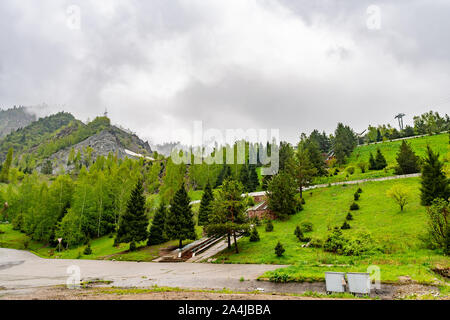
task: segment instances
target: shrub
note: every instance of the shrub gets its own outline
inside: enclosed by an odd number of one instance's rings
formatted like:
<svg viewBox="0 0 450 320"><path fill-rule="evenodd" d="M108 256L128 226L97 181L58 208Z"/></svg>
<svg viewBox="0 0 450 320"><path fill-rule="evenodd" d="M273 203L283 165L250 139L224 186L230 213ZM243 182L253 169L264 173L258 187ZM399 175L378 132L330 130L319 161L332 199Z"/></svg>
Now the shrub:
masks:
<svg viewBox="0 0 450 320"><path fill-rule="evenodd" d="M136 244L133 240L130 244L129 251L136 251Z"/></svg>
<svg viewBox="0 0 450 320"><path fill-rule="evenodd" d="M271 220L270 219L267 223L265 228L266 232L272 232L274 228L273 224Z"/></svg>
<svg viewBox="0 0 450 320"><path fill-rule="evenodd" d="M357 192L355 192L354 197L354 201L358 201L360 197L360 194Z"/></svg>
<svg viewBox="0 0 450 320"><path fill-rule="evenodd" d="M319 238L312 238L310 241L310 242L309 246L313 248L322 248L324 244L323 240Z"/></svg>
<svg viewBox="0 0 450 320"><path fill-rule="evenodd" d="M84 255L91 255L92 253L92 251L90 243L89 242L83 252Z"/></svg>
<svg viewBox="0 0 450 320"><path fill-rule="evenodd" d="M301 223L301 229L305 232L312 232L313 230L313 224L311 222L307 221Z"/></svg>
<svg viewBox="0 0 450 320"><path fill-rule="evenodd" d="M375 249L374 242L369 232L363 232L358 233L357 235L350 239L346 240L344 245L342 249L342 254L349 256L359 256L363 254L366 254Z"/></svg>
<svg viewBox="0 0 450 320"><path fill-rule="evenodd" d="M307 204L306 203L304 198L301 198L301 204L303 205Z"/></svg>
<svg viewBox="0 0 450 320"><path fill-rule="evenodd" d="M276 271L275 271L270 275L269 280L272 282L281 283L285 283L289 281L290 280L290 276L288 274Z"/></svg>
<svg viewBox="0 0 450 320"><path fill-rule="evenodd" d="M351 213L349 212L346 217L346 220L349 221L353 220L353 217Z"/></svg>
<svg viewBox="0 0 450 320"><path fill-rule="evenodd" d="M302 237L303 239L303 233L300 227L297 224L295 231L294 230L294 235L300 240Z"/></svg>
<svg viewBox="0 0 450 320"><path fill-rule="evenodd" d="M342 232L337 226L327 238L325 241L324 246L324 250L328 252L331 252L341 254L344 246L346 242L346 240L343 236Z"/></svg>
<svg viewBox="0 0 450 320"><path fill-rule="evenodd" d="M366 171L367 166L366 162L362 161L358 163L358 167L360 168L361 172L361 173L365 173Z"/></svg>
<svg viewBox="0 0 450 320"><path fill-rule="evenodd" d="M353 202L350 207L351 212L352 211L359 210L360 207L359 206L357 203Z"/></svg>
<svg viewBox="0 0 450 320"><path fill-rule="evenodd" d="M260 238L257 230L256 227L253 227L251 232L250 235L249 241L251 242L255 242L260 241Z"/></svg>
<svg viewBox="0 0 450 320"><path fill-rule="evenodd" d="M350 166L346 168L347 173L351 175L354 174L355 170L355 167L351 166Z"/></svg>
<svg viewBox="0 0 450 320"><path fill-rule="evenodd" d="M357 189L357 193L359 193L359 194L363 192L363 191L360 187Z"/></svg>
<svg viewBox="0 0 450 320"><path fill-rule="evenodd" d="M341 227L342 230L346 230L351 228L350 224L346 221L344 221L343 225Z"/></svg>
<svg viewBox="0 0 450 320"><path fill-rule="evenodd" d="M448 253L449 249L449 245L450 229L448 225L449 216L450 210L449 204L445 200L438 198L433 201L431 206L427 208L428 222L428 241L432 248L439 248L443 249Z"/></svg>
<svg viewBox="0 0 450 320"><path fill-rule="evenodd" d="M275 249L275 254L279 257L280 257L284 254L285 250L280 242L278 242L277 245L276 244L274 251Z"/></svg>

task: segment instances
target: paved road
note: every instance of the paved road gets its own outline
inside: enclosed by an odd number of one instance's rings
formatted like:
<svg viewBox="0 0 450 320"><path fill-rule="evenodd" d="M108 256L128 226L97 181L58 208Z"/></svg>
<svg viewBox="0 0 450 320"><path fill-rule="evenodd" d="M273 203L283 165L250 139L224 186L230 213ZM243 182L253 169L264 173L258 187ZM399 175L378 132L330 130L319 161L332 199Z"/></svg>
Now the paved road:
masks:
<svg viewBox="0 0 450 320"><path fill-rule="evenodd" d="M42 259L29 252L0 248L0 296L18 289L30 289L40 287L65 284L69 275L66 270L73 265L80 267L82 281L97 279L113 281L112 285L126 287L148 287L153 285L184 288L219 289L228 288L234 290L243 290L248 291L255 290L257 285L255 281L243 282L239 281L242 276L247 280L254 280L268 270L284 267L279 265L219 264L164 263L87 260Z"/></svg>

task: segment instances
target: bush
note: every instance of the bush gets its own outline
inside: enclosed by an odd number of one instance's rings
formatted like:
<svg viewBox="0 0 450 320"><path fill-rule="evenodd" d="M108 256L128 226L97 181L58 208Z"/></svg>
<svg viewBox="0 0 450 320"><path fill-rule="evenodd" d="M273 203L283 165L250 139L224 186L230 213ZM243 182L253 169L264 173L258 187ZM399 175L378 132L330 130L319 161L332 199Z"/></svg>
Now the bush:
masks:
<svg viewBox="0 0 450 320"><path fill-rule="evenodd" d="M324 244L323 240L319 238L312 238L310 241L310 242L309 246L313 248L322 248Z"/></svg>
<svg viewBox="0 0 450 320"><path fill-rule="evenodd" d="M277 245L276 244L274 251L275 249L275 254L279 257L280 257L284 254L285 250L280 242L278 242Z"/></svg>
<svg viewBox="0 0 450 320"><path fill-rule="evenodd" d="M349 212L346 217L346 220L349 221L353 220L353 217L351 213Z"/></svg>
<svg viewBox="0 0 450 320"><path fill-rule="evenodd" d="M297 225L295 230L294 233L294 234L299 240L303 238L303 233L300 227Z"/></svg>
<svg viewBox="0 0 450 320"><path fill-rule="evenodd" d="M359 193L359 194L363 192L363 191L360 187L357 189L357 193Z"/></svg>
<svg viewBox="0 0 450 320"><path fill-rule="evenodd" d="M357 203L353 202L350 207L351 212L352 211L359 210L360 207L359 206Z"/></svg>
<svg viewBox="0 0 450 320"><path fill-rule="evenodd" d="M253 227L251 232L250 235L249 241L251 242L255 242L260 241L260 238L257 230L256 227Z"/></svg>
<svg viewBox="0 0 450 320"><path fill-rule="evenodd" d="M428 243L431 248L438 248L443 249L448 255L449 245L450 229L448 225L448 218L450 210L450 205L443 199L439 198L432 201L432 205L427 208L428 222Z"/></svg>
<svg viewBox="0 0 450 320"><path fill-rule="evenodd" d="M351 175L354 174L355 170L355 167L351 166L350 166L346 168L347 173Z"/></svg>
<svg viewBox="0 0 450 320"><path fill-rule="evenodd" d="M301 204L303 205L307 204L306 203L304 198L301 198Z"/></svg>
<svg viewBox="0 0 450 320"><path fill-rule="evenodd" d="M350 239L346 240L342 250L342 254L349 256L359 256L363 254L366 254L375 249L374 241L371 237L370 233L366 232L359 232L356 236Z"/></svg>
<svg viewBox="0 0 450 320"><path fill-rule="evenodd" d="M130 243L129 251L134 252L132 251L136 251L136 244L134 241Z"/></svg>
<svg viewBox="0 0 450 320"><path fill-rule="evenodd" d="M357 191L354 195L354 200L357 201L359 200L360 196L360 195Z"/></svg>
<svg viewBox="0 0 450 320"><path fill-rule="evenodd" d="M83 252L84 255L91 255L92 253L92 251L90 243L89 242Z"/></svg>
<svg viewBox="0 0 450 320"><path fill-rule="evenodd" d="M346 221L344 221L343 225L341 227L342 230L346 230L351 228L350 224Z"/></svg>
<svg viewBox="0 0 450 320"><path fill-rule="evenodd" d="M267 223L265 228L266 232L272 232L274 228L273 224L271 220L270 219Z"/></svg>
<svg viewBox="0 0 450 320"><path fill-rule="evenodd" d="M289 281L290 280L290 276L288 274L279 272L277 271L275 271L270 275L269 280L272 282L281 283L285 283Z"/></svg>
<svg viewBox="0 0 450 320"><path fill-rule="evenodd" d="M311 222L307 221L301 223L301 229L305 232L312 232L313 230L313 224Z"/></svg>
<svg viewBox="0 0 450 320"><path fill-rule="evenodd" d="M344 246L346 244L346 240L343 236L342 232L337 226L327 238L325 241L324 246L324 250L328 252L331 252L341 254Z"/></svg>
<svg viewBox="0 0 450 320"><path fill-rule="evenodd" d="M361 161L361 162L358 163L358 167L360 168L361 172L361 173L365 173L366 171L367 166L366 162Z"/></svg>

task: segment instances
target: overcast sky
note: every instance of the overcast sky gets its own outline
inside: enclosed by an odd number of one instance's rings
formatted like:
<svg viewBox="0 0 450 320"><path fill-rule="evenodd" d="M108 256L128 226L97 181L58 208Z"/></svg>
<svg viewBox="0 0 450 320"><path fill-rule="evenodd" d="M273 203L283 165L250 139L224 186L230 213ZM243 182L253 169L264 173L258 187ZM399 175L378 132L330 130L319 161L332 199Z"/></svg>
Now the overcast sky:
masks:
<svg viewBox="0 0 450 320"><path fill-rule="evenodd" d="M203 120L205 128L278 128L282 139L295 142L301 132L309 132L315 128L331 133L340 121L360 132L370 124L396 123L393 117L400 112L406 113L405 124L411 124L412 116L432 109L444 113L450 111L450 0L365 1L275 0L116 0L57 1L53 0L0 0L0 106L48 104L47 110L40 112L69 111L81 120L92 119L107 108L112 122L129 128L154 143L172 140L175 129L192 127L192 121ZM376 4L380 14L377 21L377 12L367 8ZM72 5L80 9L80 20Z"/></svg>

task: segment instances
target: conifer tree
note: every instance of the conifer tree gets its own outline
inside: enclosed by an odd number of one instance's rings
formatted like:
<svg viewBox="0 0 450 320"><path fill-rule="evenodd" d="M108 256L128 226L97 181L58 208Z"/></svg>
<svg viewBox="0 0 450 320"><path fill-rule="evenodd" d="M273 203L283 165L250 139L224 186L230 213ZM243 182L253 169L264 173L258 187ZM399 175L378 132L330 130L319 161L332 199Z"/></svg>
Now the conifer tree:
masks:
<svg viewBox="0 0 450 320"><path fill-rule="evenodd" d="M415 154L410 145L403 140L396 158L398 165L395 170L396 174L410 174L415 173L420 171L419 166L419 157Z"/></svg>
<svg viewBox="0 0 450 320"><path fill-rule="evenodd" d="M3 164L0 173L0 182L2 182L7 183L9 179L9 172L13 158L13 148L10 148L8 151L6 158L6 159Z"/></svg>
<svg viewBox="0 0 450 320"><path fill-rule="evenodd" d="M313 165L310 160L306 150L299 146L298 152L296 154L294 158L294 162L292 163L294 176L300 193L300 197L302 198L303 188L308 186L311 182L313 178L317 173L317 169Z"/></svg>
<svg viewBox="0 0 450 320"><path fill-rule="evenodd" d="M253 192L257 190L260 184L258 176L256 169L256 165L252 164L250 164L249 167L249 184L250 188L249 192Z"/></svg>
<svg viewBox="0 0 450 320"><path fill-rule="evenodd" d="M427 206L431 205L432 201L437 198L441 198L447 201L450 196L449 180L446 176L443 170L443 163L439 161L439 153L434 153L430 146L427 146L427 153L423 163L422 169L421 184L421 204Z"/></svg>
<svg viewBox="0 0 450 320"><path fill-rule="evenodd" d="M236 253L238 253L237 237L248 232L249 226L245 212L245 198L241 196L243 187L239 181L228 179L223 182L222 188L218 190L217 198L214 200L213 207L213 211L208 224L205 229L208 235L222 236L226 235L228 239L228 247L231 248L231 237L235 238L234 239Z"/></svg>
<svg viewBox="0 0 450 320"><path fill-rule="evenodd" d="M167 237L171 239L175 239L179 240L179 248L182 249L182 241L188 239L196 240L195 225L193 218L193 213L190 204L190 200L186 191L185 186L183 182L179 190L175 194L172 200L170 209L167 216L166 223L166 233Z"/></svg>
<svg viewBox="0 0 450 320"><path fill-rule="evenodd" d="M249 176L249 172L247 164L244 164L241 169L239 175L239 180L243 186L245 192L249 192L250 186Z"/></svg>
<svg viewBox="0 0 450 320"><path fill-rule="evenodd" d="M279 174L275 175L269 184L267 193L268 205L269 210L277 215L279 218L284 219L289 215L295 214L297 209L298 205L296 198L295 199L296 191L295 184L293 178L288 174L284 172L280 172Z"/></svg>
<svg viewBox="0 0 450 320"><path fill-rule="evenodd" d="M166 212L166 206L164 202L161 202L160 206L156 212L150 228L148 241L146 245L154 245L161 244L167 241L167 238L165 234Z"/></svg>
<svg viewBox="0 0 450 320"><path fill-rule="evenodd" d="M376 170L376 162L374 158L372 153L370 153L369 162L369 170Z"/></svg>
<svg viewBox="0 0 450 320"><path fill-rule="evenodd" d="M121 219L117 235L117 243L130 243L130 249L136 246L136 242L147 240L147 232L148 220L145 211L145 199L142 181L139 179L135 187L132 192L127 204L127 208Z"/></svg>
<svg viewBox="0 0 450 320"><path fill-rule="evenodd" d="M209 181L208 181L201 199L198 217L198 225L200 226L204 226L208 224L210 213L211 215L212 209L212 202L214 198L213 192L210 184Z"/></svg>
<svg viewBox="0 0 450 320"><path fill-rule="evenodd" d="M378 148L377 147L377 151L375 159L377 170L381 170L385 168L387 165L386 159L385 158L381 152L382 151Z"/></svg>

